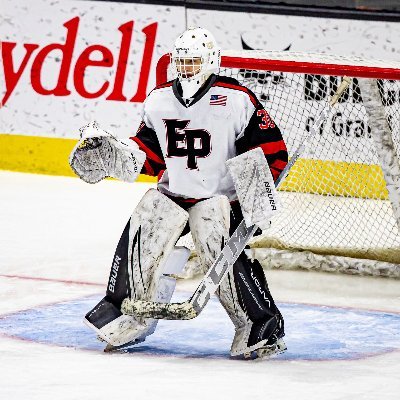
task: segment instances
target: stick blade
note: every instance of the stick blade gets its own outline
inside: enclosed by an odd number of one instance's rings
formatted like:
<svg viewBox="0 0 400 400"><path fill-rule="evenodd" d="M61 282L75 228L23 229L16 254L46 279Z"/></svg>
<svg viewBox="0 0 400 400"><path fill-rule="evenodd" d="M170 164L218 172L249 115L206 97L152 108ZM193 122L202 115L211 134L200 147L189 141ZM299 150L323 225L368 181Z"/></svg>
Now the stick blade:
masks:
<svg viewBox="0 0 400 400"><path fill-rule="evenodd" d="M131 315L135 317L158 319L181 320L186 320L195 318L198 314L192 304L188 301L181 303L162 303L145 301L139 300L133 301L127 298L122 301L121 310L124 314Z"/></svg>

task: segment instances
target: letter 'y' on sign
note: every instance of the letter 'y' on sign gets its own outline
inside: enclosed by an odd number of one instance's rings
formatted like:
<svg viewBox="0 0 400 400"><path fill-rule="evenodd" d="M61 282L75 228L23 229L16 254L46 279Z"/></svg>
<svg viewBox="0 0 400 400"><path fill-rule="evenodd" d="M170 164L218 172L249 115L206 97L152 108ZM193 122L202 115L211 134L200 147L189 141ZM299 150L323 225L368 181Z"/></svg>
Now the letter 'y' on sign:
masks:
<svg viewBox="0 0 400 400"><path fill-rule="evenodd" d="M243 214L247 226L256 225L262 228L269 225L269 221L276 213L280 211L280 203L277 190L276 190L273 178L263 152L260 148L256 148L231 159L226 162L230 173L232 177Z"/></svg>

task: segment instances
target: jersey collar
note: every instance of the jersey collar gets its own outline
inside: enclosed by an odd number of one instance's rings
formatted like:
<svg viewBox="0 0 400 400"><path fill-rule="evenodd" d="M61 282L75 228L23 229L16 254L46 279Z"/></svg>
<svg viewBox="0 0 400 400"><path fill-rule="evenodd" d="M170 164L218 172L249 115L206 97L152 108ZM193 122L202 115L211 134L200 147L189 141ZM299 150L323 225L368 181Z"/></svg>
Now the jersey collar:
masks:
<svg viewBox="0 0 400 400"><path fill-rule="evenodd" d="M193 97L189 99L183 99L181 93L182 93L181 86L178 79L175 79L172 86L173 92L178 101L186 108L190 107L201 99L209 90L215 82L217 78L216 74L212 74L206 81L203 86L199 89Z"/></svg>

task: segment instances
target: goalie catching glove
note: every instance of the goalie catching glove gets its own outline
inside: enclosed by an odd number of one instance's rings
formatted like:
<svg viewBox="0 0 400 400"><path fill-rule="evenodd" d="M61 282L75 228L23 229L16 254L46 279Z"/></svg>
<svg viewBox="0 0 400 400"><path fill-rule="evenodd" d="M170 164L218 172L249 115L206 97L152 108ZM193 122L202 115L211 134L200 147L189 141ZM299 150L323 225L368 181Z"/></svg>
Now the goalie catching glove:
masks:
<svg viewBox="0 0 400 400"><path fill-rule="evenodd" d="M121 139L100 128L97 122L94 121L79 129L81 138L71 153L69 159L69 163L73 171L83 180L88 183L94 184L107 177L111 177L116 178L125 182L134 182L138 176L145 161L146 157L145 153L140 150L135 142L129 139Z"/></svg>

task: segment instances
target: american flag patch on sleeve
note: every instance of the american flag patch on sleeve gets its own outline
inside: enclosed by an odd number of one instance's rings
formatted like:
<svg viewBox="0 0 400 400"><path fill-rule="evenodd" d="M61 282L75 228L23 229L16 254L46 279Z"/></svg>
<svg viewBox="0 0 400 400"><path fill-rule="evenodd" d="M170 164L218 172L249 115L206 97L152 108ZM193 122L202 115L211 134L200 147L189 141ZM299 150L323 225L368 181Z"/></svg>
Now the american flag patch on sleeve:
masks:
<svg viewBox="0 0 400 400"><path fill-rule="evenodd" d="M211 95L210 100L210 105L217 105L226 106L227 98L227 96L219 95Z"/></svg>

